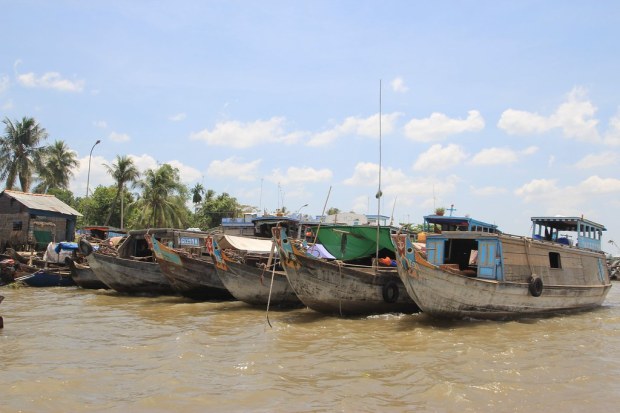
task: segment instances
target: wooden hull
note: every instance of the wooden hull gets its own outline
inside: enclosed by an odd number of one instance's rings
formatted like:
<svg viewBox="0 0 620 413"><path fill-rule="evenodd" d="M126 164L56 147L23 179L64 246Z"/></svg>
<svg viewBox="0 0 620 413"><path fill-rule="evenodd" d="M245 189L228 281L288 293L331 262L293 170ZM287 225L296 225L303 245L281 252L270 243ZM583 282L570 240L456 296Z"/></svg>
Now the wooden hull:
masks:
<svg viewBox="0 0 620 413"><path fill-rule="evenodd" d="M90 267L98 278L110 288L121 293L132 294L169 295L176 294L170 283L161 271L157 263L126 259L94 252L86 257Z"/></svg>
<svg viewBox="0 0 620 413"><path fill-rule="evenodd" d="M76 285L71 277L69 272L56 270L41 269L30 275L18 278L16 281L20 281L32 287L54 287L61 286L63 287Z"/></svg>
<svg viewBox="0 0 620 413"><path fill-rule="evenodd" d="M67 263L69 267L71 272L71 276L76 284L80 287L86 289L108 289L108 286L101 281L95 274L94 272L89 266L85 265L76 264L72 259L67 259Z"/></svg>
<svg viewBox="0 0 620 413"><path fill-rule="evenodd" d="M293 289L299 298L307 307L322 313L344 315L361 315L391 313L408 313L417 312L418 308L411 298L407 295L403 283L399 278L396 270L385 270L376 275L369 271L303 256L296 255L299 266L285 266L287 277Z"/></svg>
<svg viewBox="0 0 620 413"><path fill-rule="evenodd" d="M215 270L215 266L210 260L179 256L181 264L158 258L159 265L164 275L169 281L173 288L180 294L186 297L196 300L230 300L234 298L222 282Z"/></svg>
<svg viewBox="0 0 620 413"><path fill-rule="evenodd" d="M407 291L424 313L440 318L510 319L521 317L585 310L600 306L605 299L611 285L604 273L589 276L570 268L564 269L564 282L560 284L557 280L562 278L558 272L562 270L546 271L543 265L537 266L537 256L542 260L548 260L548 250L554 251L561 247L537 247L536 242L531 242L526 245L514 237L503 239L502 247L504 259L511 264L504 263L504 276L511 279L510 281L481 278L477 276L468 276L436 266L423 259L420 254L412 253L413 249L404 237L394 239L396 245L400 242L403 247L396 249L399 275L406 287ZM601 254L564 247L564 262L569 266L571 259L575 262L575 269L596 268L597 256ZM542 278L542 290L534 293L528 279L533 272ZM520 257L529 259L529 276L525 272ZM523 244L523 250L518 249Z"/></svg>
<svg viewBox="0 0 620 413"><path fill-rule="evenodd" d="M266 306L269 300L270 306L291 307L302 307L302 303L293 290L284 272L280 271L276 271L273 275L273 285L271 285L272 274L271 271L264 271L260 268L241 263L226 261L226 270L218 266L217 271L220 278L226 287L237 300L253 305L262 306Z"/></svg>
<svg viewBox="0 0 620 413"><path fill-rule="evenodd" d="M280 262L286 272L288 280L300 300L308 307L316 311L328 314L347 315L364 315L397 312L411 313L419 310L416 304L405 292L405 288L395 269L390 268L382 269L376 275L374 269L368 268L347 266L338 262L321 260L308 255L296 246L291 244L284 231L279 228L274 228L273 232L280 258Z"/></svg>
<svg viewBox="0 0 620 413"><path fill-rule="evenodd" d="M154 237L146 238L148 243L156 258L162 272L176 291L183 296L196 300L229 300L234 298L224 285L215 271L215 267L210 257L202 258L195 258L184 253L180 253L176 250L169 247L161 243Z"/></svg>

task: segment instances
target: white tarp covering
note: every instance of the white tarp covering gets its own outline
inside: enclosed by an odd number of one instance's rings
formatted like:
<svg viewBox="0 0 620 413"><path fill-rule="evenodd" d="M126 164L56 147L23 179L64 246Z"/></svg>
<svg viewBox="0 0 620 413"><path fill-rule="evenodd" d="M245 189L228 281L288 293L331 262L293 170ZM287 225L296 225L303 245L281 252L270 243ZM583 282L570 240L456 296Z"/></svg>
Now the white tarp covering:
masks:
<svg viewBox="0 0 620 413"><path fill-rule="evenodd" d="M229 249L229 248L256 253L270 253L272 246L272 239L262 239L239 236L227 235L222 235L219 239L215 239L221 249Z"/></svg>

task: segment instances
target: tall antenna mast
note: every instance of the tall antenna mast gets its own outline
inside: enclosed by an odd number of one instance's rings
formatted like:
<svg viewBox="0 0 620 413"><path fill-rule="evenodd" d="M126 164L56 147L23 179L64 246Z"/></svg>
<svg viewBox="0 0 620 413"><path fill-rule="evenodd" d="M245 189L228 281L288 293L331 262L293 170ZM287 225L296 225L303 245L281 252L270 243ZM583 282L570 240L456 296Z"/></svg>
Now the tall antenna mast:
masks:
<svg viewBox="0 0 620 413"><path fill-rule="evenodd" d="M380 78L379 99L379 161L378 190L376 196L378 204L377 211L377 222L376 245L376 262L375 271L379 270L378 269L379 249L380 231L380 208L382 192L381 189L381 180L382 158L382 149L381 145L382 141L381 131L382 103L382 84Z"/></svg>

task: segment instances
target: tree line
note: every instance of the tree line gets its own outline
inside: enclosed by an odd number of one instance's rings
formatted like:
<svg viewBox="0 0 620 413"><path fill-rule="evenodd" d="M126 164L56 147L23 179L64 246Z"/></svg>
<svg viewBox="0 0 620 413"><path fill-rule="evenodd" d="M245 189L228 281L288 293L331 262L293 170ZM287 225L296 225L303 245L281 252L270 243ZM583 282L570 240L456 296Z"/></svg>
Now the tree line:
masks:
<svg viewBox="0 0 620 413"><path fill-rule="evenodd" d="M78 219L78 226L93 225L103 225L128 229L164 227L186 228L191 227L206 229L218 226L224 217L237 217L253 207L239 204L235 198L226 193L217 194L214 190L206 189L199 183L190 189L182 183L179 169L165 163L140 173L131 157L118 155L112 165L104 164L106 170L115 183L109 186L100 185L84 197L76 197L69 189L70 180L74 177L74 171L79 165L76 154L60 139L49 145L44 144L48 137L46 130L33 118L25 117L14 122L7 118L3 120L5 127L4 135L0 137L0 181L5 181L5 189L54 195L84 215ZM187 205L190 200L193 205L193 211Z"/></svg>

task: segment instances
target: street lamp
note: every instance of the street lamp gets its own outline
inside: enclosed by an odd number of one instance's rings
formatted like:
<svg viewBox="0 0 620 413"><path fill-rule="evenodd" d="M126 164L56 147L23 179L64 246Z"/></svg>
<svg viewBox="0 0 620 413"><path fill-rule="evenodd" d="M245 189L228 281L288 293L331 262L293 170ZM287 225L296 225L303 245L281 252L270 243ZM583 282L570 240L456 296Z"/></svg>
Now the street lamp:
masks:
<svg viewBox="0 0 620 413"><path fill-rule="evenodd" d="M89 182L91 163L92 153L95 146L101 142L100 140L97 140L90 150L89 158L89 162L88 171L87 180L86 197L88 197L89 191Z"/></svg>
<svg viewBox="0 0 620 413"><path fill-rule="evenodd" d="M300 221L298 225L298 239L301 239L301 232L302 228L301 221L301 215L299 219ZM308 205L308 204L304 204L298 209L296 214L300 215L299 214L302 208L309 206Z"/></svg>

